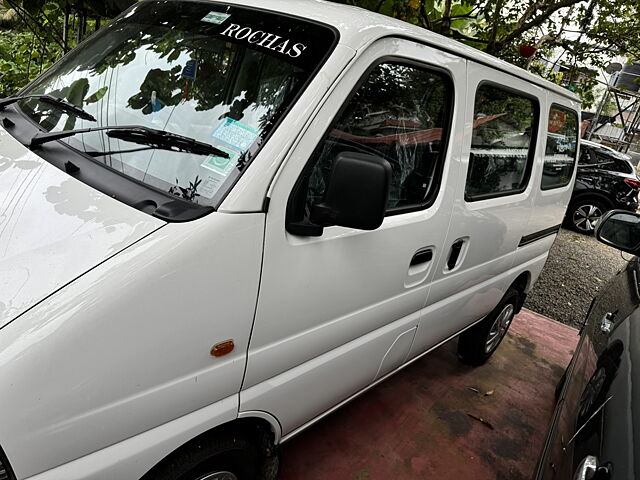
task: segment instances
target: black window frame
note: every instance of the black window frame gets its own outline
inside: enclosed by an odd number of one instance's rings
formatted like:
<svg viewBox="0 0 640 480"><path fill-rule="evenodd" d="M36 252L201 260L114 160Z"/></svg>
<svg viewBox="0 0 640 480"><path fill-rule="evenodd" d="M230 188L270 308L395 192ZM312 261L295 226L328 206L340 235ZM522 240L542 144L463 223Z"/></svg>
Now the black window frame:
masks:
<svg viewBox="0 0 640 480"><path fill-rule="evenodd" d="M531 129L531 144L530 142L525 171L523 178L523 185L521 188L512 190L471 196L467 194L466 188L469 171L470 162L468 163L467 172L467 176L465 176L465 185L464 198L465 202L470 203L508 196L516 195L524 192L528 188L530 181L536 154L537 144L540 126L540 113L541 111L539 98L536 96L491 80L482 80L477 86L475 91L473 116L471 121L473 122L475 115L475 103L479 90L484 86L488 85L500 90L528 99L532 101L534 117ZM469 161L471 157L471 142L470 145L470 152Z"/></svg>
<svg viewBox="0 0 640 480"><path fill-rule="evenodd" d="M578 147L580 139L580 126L579 122L580 116L575 110L557 103L552 103L549 108L549 114L547 117L547 127L545 139L546 141L548 138L549 130L548 132L549 118L552 110L560 110L566 113L574 115L576 119L576 149L574 155L572 172L576 171L579 161L579 149ZM541 178L541 191L547 191L559 188L563 188L569 185L573 177L573 173L565 184L561 185L547 186L546 187L542 184L544 176L544 169ZM545 149L545 155L543 159L543 170L546 163L546 147Z"/></svg>
<svg viewBox="0 0 640 480"><path fill-rule="evenodd" d="M454 107L457 99L454 81L450 71L441 67L398 55L388 55L376 59L365 71L356 83L333 118L328 128L324 131L292 188L287 204L286 213L286 228L289 233L297 235L308 235L308 230L316 230L315 224L301 225L303 214L300 210L304 207L305 198L301 195L305 181L315 166L315 162L311 162L318 155L330 133L347 109L356 94L365 83L375 69L384 64L397 64L433 73L440 74L449 89L448 101L445 105L445 120L443 128L447 136L441 142L442 148L438 162L434 170L434 179L430 191L423 202L417 205L404 206L391 209L385 211L385 218L392 216L428 209L434 204L438 196L442 183L443 172L450 146Z"/></svg>

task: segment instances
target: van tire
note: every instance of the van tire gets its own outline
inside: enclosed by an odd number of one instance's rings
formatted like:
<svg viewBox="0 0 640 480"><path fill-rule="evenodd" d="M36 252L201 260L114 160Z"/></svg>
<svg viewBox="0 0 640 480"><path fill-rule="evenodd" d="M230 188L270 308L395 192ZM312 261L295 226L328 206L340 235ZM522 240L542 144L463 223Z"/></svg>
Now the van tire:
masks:
<svg viewBox="0 0 640 480"><path fill-rule="evenodd" d="M468 365L477 366L483 365L491 356L501 343L513 319L521 304L521 299L520 294L515 288L510 288L495 309L480 322L461 334L458 341L458 356L461 362Z"/></svg>
<svg viewBox="0 0 640 480"><path fill-rule="evenodd" d="M216 437L205 437L192 442L173 454L142 478L146 480L255 480L264 478L265 466L257 445L241 434ZM232 475L221 475L226 472ZM214 475L220 473L219 477Z"/></svg>

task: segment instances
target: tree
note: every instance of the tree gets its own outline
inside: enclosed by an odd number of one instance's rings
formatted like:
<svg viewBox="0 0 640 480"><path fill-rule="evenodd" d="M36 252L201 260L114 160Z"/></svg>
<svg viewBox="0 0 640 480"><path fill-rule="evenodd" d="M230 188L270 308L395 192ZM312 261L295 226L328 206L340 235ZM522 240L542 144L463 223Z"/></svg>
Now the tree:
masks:
<svg viewBox="0 0 640 480"><path fill-rule="evenodd" d="M605 65L611 56L620 55L637 58L640 50L637 40L640 36L640 0L626 0L615 2L607 0L410 0L335 0L339 3L355 5L407 21L443 35L460 41L541 75L552 81L568 86L581 95L587 106L594 101L594 88L597 83L597 69ZM561 74L538 61L544 56L558 58L567 71ZM519 55L519 45L528 45L537 49L538 55L529 59Z"/></svg>

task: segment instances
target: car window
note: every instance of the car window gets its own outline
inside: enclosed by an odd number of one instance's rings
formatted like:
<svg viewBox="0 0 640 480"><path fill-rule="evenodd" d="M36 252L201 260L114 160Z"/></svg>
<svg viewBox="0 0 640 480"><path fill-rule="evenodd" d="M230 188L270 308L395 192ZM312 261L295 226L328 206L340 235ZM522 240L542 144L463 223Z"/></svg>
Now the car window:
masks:
<svg viewBox="0 0 640 480"><path fill-rule="evenodd" d="M628 161L614 157L615 153L611 153L605 149L582 146L581 149L581 154L579 162L579 166L585 166L613 172L625 173L626 174L634 173L633 167Z"/></svg>
<svg viewBox="0 0 640 480"><path fill-rule="evenodd" d="M24 94L46 94L63 98L93 115L98 121L88 122L34 99L19 102L21 110L45 131L54 132L90 127L137 125L187 136L216 147L225 155L204 156L154 148L141 150L130 142L113 138L105 131L92 131L63 140L77 151L85 152L98 163L121 173L124 177L202 206L218 207L275 126L303 89L335 43L336 34L328 27L282 15L242 7L202 1L184 2L147 1L138 3L130 12L93 36L82 48L74 50L54 67L24 90ZM119 190L116 197L127 198L130 191Z"/></svg>
<svg viewBox="0 0 640 480"><path fill-rule="evenodd" d="M409 209L424 208L432 201L440 180L440 174L449 132L449 114L452 97L452 86L449 78L441 72L396 62L378 64L368 75L345 106L314 153L294 195L297 203L296 221L307 220L312 205L320 203L324 196L334 161L340 153L355 152L373 155L387 160L392 168L392 175L387 213L398 213Z"/></svg>
<svg viewBox="0 0 640 480"><path fill-rule="evenodd" d="M633 173L633 169L631 165L627 161L620 159L614 157L607 152L603 150L596 150L596 155L597 163L598 167L609 171L623 173Z"/></svg>
<svg viewBox="0 0 640 480"><path fill-rule="evenodd" d="M597 164L597 158L595 154L591 148L583 145L581 147L581 152L578 164L581 166L592 166Z"/></svg>
<svg viewBox="0 0 640 480"><path fill-rule="evenodd" d="M567 186L571 180L576 160L578 133L578 118L575 112L553 105L550 110L547 134L547 138L541 188L545 190Z"/></svg>
<svg viewBox="0 0 640 480"><path fill-rule="evenodd" d="M465 198L470 201L518 193L526 188L531 167L537 117L537 103L526 96L509 91L490 84L484 84L479 87L476 94L471 149L466 183Z"/></svg>

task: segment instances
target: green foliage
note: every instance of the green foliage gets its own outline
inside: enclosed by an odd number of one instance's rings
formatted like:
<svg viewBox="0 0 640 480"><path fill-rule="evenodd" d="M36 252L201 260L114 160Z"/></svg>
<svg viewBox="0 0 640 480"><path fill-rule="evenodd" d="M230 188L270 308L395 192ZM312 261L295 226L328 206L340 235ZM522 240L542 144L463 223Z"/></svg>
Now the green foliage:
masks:
<svg viewBox="0 0 640 480"><path fill-rule="evenodd" d="M0 0L4 4L6 8L13 8L17 5L23 7L30 15L39 15L47 10L50 15L56 12L60 12L71 9L83 10L94 16L111 17L115 16L133 4L135 0L59 0L54 2L47 0Z"/></svg>
<svg viewBox="0 0 640 480"><path fill-rule="evenodd" d="M333 0L339 3L354 5L416 24L484 51L513 64L530 70L556 83L569 87L581 96L587 107L594 102L595 76L582 75L579 82L572 81L573 73L559 74L540 62L541 58L552 58L562 51L562 64L572 72L578 72L585 66L596 70L604 67L612 56L625 55L634 58L640 57L640 45L637 40L640 36L640 0L510 0ZM103 21L116 15L138 0L0 0L0 97L17 90L38 73L60 57L64 47L72 48L76 42L97 27L97 17ZM534 46L539 50L531 60L519 55L519 45ZM71 35L64 40L62 35L65 12L71 14Z"/></svg>
<svg viewBox="0 0 640 480"><path fill-rule="evenodd" d="M0 31L0 98L14 93L48 67L60 56L61 50L57 45L48 43L45 47L38 44L34 34L27 32Z"/></svg>
<svg viewBox="0 0 640 480"><path fill-rule="evenodd" d="M615 2L605 0L334 0L340 3L355 5L404 20L465 43L518 66L528 69L548 79L571 89L581 96L586 108L595 102L594 86L598 83L595 74L577 75L586 67L597 70L602 68L615 56L622 55L634 58L640 57L640 21L640 0L620 0ZM539 63L542 58L553 59L562 56L561 66L570 69L564 75L552 70L545 64ZM538 51L533 58L527 59L519 55L519 45L534 46ZM579 82L574 81L579 75Z"/></svg>

